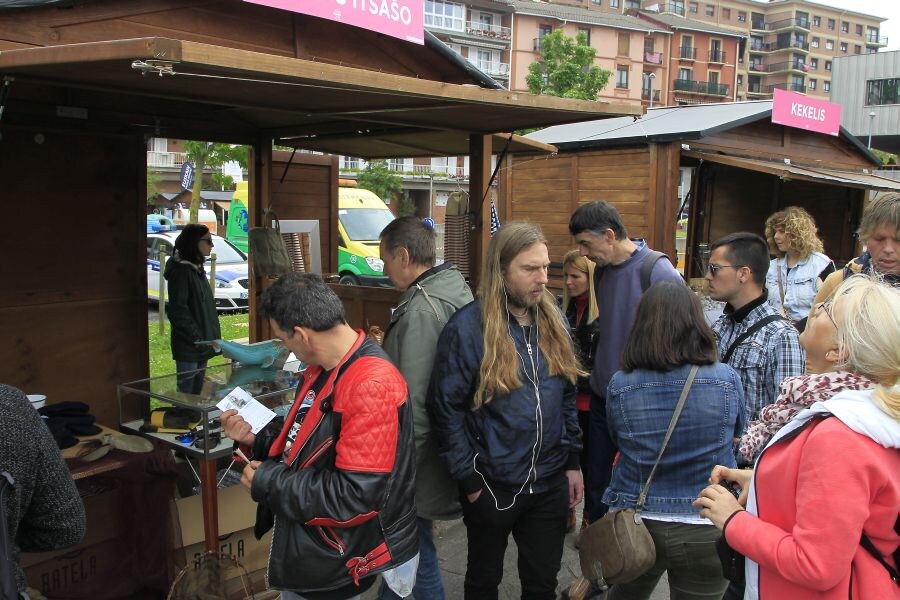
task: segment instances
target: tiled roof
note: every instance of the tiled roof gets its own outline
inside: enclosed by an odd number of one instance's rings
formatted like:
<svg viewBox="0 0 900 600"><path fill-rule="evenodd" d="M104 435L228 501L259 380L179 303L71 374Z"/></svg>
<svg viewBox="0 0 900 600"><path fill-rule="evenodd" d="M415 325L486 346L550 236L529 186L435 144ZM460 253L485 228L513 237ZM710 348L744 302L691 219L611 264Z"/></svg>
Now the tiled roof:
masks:
<svg viewBox="0 0 900 600"><path fill-rule="evenodd" d="M531 0L505 0L505 4L510 5L516 14L554 18L563 21L575 23L602 26L646 32L665 33L672 33L647 21L625 15L603 12L567 5L550 4Z"/></svg>
<svg viewBox="0 0 900 600"><path fill-rule="evenodd" d="M669 13L659 13L642 11L647 17L676 29L692 31L737 37L747 37L747 31L743 32L718 26L700 21Z"/></svg>

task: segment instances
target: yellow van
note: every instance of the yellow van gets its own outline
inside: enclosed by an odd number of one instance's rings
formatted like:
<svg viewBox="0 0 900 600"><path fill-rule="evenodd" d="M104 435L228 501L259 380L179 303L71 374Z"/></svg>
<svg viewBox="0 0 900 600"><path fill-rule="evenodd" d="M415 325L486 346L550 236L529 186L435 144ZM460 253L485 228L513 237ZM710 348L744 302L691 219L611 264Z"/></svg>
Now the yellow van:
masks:
<svg viewBox="0 0 900 600"><path fill-rule="evenodd" d="M391 286L390 280L383 274L383 263L379 251L379 234L395 217L383 201L371 191L352 187L339 187L338 223L339 235L338 260L338 271L341 284L352 285Z"/></svg>

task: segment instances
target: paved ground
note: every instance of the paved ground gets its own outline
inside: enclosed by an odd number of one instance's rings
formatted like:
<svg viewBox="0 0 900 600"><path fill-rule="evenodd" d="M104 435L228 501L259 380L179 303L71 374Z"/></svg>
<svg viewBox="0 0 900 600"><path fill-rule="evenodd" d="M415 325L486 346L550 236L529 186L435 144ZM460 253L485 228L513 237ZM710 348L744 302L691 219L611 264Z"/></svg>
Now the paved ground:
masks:
<svg viewBox="0 0 900 600"><path fill-rule="evenodd" d="M467 544L465 528L461 520L438 523L436 543L444 581L447 600L461 600L463 596L463 585L466 567ZM516 564L517 556L515 542L510 538L504 566L504 578L499 591L499 600L513 600L521 597ZM564 550L562 566L558 578L559 583L558 592L565 590L573 580L580 576L580 570L577 551L574 546L575 533L567 535ZM650 600L663 600L669 597L667 581L663 578ZM374 586L363 598L369 600L378 597Z"/></svg>

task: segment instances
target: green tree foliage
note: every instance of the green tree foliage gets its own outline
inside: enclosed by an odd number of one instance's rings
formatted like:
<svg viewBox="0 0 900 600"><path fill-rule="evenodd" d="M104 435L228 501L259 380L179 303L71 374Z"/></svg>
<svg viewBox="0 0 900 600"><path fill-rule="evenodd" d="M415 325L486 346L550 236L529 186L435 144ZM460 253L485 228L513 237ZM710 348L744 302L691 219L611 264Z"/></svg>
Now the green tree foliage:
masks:
<svg viewBox="0 0 900 600"><path fill-rule="evenodd" d="M198 220L198 214L202 189L204 189L204 170L207 166L217 170L225 163L232 161L237 161L243 169L247 167L248 155L248 148L244 146L200 141L185 141L184 146L186 160L193 163L195 168L195 173L190 211L189 222L195 224ZM219 171L209 175L206 190L211 186L221 189L226 187L230 188L234 183L231 177L224 175Z"/></svg>
<svg viewBox="0 0 900 600"><path fill-rule="evenodd" d="M357 183L360 188L369 190L376 194L379 198L386 199L392 199L397 198L402 190L402 177L389 169L386 160L375 160L369 161L365 169L358 174Z"/></svg>
<svg viewBox="0 0 900 600"><path fill-rule="evenodd" d="M404 193L400 195L397 212L398 212L398 217L411 216L415 216L415 204L410 197L408 193Z"/></svg>
<svg viewBox="0 0 900 600"><path fill-rule="evenodd" d="M147 189L147 202L150 203L159 193L158 187L162 180L161 174L157 171L150 167L147 167L147 177L146 181Z"/></svg>
<svg viewBox="0 0 900 600"><path fill-rule="evenodd" d="M605 87L611 75L611 71L603 69L594 64L596 50L588 45L584 32L579 32L575 39L566 36L562 29L558 29L544 36L541 41L541 59L530 64L525 78L530 93L585 100L596 100L597 93Z"/></svg>

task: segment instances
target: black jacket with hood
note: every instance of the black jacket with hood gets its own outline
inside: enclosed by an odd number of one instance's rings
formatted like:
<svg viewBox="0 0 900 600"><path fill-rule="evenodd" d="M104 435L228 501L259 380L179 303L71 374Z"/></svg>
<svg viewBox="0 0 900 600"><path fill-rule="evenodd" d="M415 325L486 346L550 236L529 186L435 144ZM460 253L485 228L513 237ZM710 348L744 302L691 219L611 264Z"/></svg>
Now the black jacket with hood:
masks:
<svg viewBox="0 0 900 600"><path fill-rule="evenodd" d="M205 270L200 266L183 259L176 253L166 263L164 274L167 281L168 295L167 315L171 325L171 347L173 359L177 361L194 362L206 361L215 355L215 351L209 346L197 346L194 342L215 340L221 338L220 326L214 298Z"/></svg>

